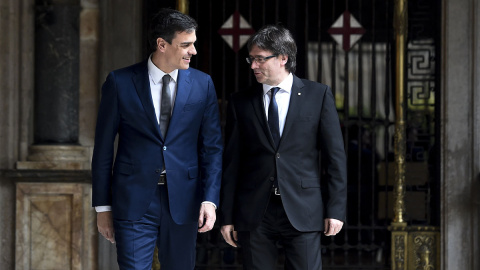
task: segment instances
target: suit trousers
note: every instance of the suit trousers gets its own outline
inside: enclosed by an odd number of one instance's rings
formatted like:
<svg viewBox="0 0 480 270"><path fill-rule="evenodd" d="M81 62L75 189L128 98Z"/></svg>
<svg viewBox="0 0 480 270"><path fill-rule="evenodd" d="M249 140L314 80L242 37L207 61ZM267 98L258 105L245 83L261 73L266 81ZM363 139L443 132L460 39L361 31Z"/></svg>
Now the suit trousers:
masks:
<svg viewBox="0 0 480 270"><path fill-rule="evenodd" d="M167 187L163 185L159 185L156 189L154 198L146 212L139 220L135 221L114 219L115 238L117 251L117 260L121 270L134 269L150 270L152 266L152 262L155 245L156 242L158 249L158 255L162 270L185 270L194 269L195 265L195 252L198 224L194 223L179 225L173 221L169 210Z"/></svg>
<svg viewBox="0 0 480 270"><path fill-rule="evenodd" d="M238 240L242 250L244 270L271 270L278 269L277 266L279 247L283 247L285 254L285 262L284 269L291 270L322 270L321 253L321 232L301 232L295 229L291 224L286 214L280 196L272 194L265 214L261 223L254 231L238 231Z"/></svg>

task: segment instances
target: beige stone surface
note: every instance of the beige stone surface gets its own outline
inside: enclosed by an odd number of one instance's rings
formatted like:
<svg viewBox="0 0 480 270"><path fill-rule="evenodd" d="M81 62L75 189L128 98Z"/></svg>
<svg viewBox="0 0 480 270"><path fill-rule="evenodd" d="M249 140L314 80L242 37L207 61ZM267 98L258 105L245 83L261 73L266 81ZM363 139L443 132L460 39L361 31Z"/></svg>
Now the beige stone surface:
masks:
<svg viewBox="0 0 480 270"><path fill-rule="evenodd" d="M95 230L93 210L85 201L90 201L90 188L89 184L67 183L17 183L16 188L16 240L15 265L16 269L49 269L54 270L59 269L94 269L94 261L95 241L92 241Z"/></svg>
<svg viewBox="0 0 480 270"><path fill-rule="evenodd" d="M99 102L99 80L98 72L99 50L99 12L97 0L81 0L82 9L80 15L80 65L79 76L80 80L79 87L79 141L82 146L93 148L97 110Z"/></svg>
<svg viewBox="0 0 480 270"><path fill-rule="evenodd" d="M33 145L29 147L29 156L27 157L27 161L18 161L15 167L20 170L86 170L90 169L90 151L89 147L64 145Z"/></svg>
<svg viewBox="0 0 480 270"><path fill-rule="evenodd" d="M87 170L91 168L91 162L59 161L41 161L37 162L33 161L21 161L16 164L17 169L22 170Z"/></svg>

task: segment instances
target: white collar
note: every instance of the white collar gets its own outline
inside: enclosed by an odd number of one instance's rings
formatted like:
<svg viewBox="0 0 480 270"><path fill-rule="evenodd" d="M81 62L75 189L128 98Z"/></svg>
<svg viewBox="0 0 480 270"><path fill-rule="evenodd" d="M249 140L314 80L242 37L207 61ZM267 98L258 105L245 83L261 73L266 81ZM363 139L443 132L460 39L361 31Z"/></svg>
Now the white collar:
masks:
<svg viewBox="0 0 480 270"><path fill-rule="evenodd" d="M264 95L268 93L269 90L273 87L278 87L282 89L284 91L290 93L292 88L293 82L293 77L292 73L288 73L290 74L279 84L275 86L267 85L268 84L263 84L263 93Z"/></svg>
<svg viewBox="0 0 480 270"><path fill-rule="evenodd" d="M151 59L152 55L151 54L148 58L148 72L154 84L158 84L162 82L162 79L163 77L166 73L158 68L152 61ZM178 73L178 69L176 69L169 73L168 73L175 82L177 81Z"/></svg>

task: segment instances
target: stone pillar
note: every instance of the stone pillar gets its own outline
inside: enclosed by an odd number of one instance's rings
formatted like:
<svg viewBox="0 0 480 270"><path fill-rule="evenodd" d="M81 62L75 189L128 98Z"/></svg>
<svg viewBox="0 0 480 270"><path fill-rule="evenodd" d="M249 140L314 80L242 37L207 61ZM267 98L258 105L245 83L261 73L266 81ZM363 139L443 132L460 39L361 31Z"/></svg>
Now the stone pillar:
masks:
<svg viewBox="0 0 480 270"><path fill-rule="evenodd" d="M22 23L21 34L21 56L16 63L21 67L11 68L20 72L20 131L19 142L20 156L16 164L17 170L0 171L0 188L8 187L9 196L0 196L0 204L9 218L1 221L2 243L0 251L9 258L0 261L0 269L98 269L98 237L94 210L91 206L91 189L90 158L93 147L96 112L99 101L98 61L99 13L98 0L22 0L20 19ZM3 246L13 247L9 253L4 252ZM3 238L11 234L13 238Z"/></svg>
<svg viewBox="0 0 480 270"><path fill-rule="evenodd" d="M30 68L27 64L21 68L18 66L22 58L32 66L32 61L27 57L23 58L27 53L21 37L32 37L28 31L23 28L25 21L19 14L22 12L22 1L4 0L0 0L0 94L0 163L0 169L9 169L14 168L15 164L19 157L19 143L21 135L20 133L22 128L21 124L20 115L21 105L19 101L24 93L23 88L27 83L32 81L24 72ZM33 42L30 42L30 47L32 47Z"/></svg>
<svg viewBox="0 0 480 270"><path fill-rule="evenodd" d="M35 64L34 75L35 81L34 85L33 144L29 148L29 154L26 161L17 162L17 169L78 170L84 170L89 169L90 151L86 148L78 145L79 139L79 88L80 16L80 0L55 0L53 1L37 1L35 8Z"/></svg>
<svg viewBox="0 0 480 270"><path fill-rule="evenodd" d="M49 144L60 144L73 145L78 143L78 112L79 60L79 15L80 7L77 1L58 0L48 4L37 3L36 7L35 34L35 84L34 129L34 144L40 145Z"/></svg>
<svg viewBox="0 0 480 270"><path fill-rule="evenodd" d="M80 51L79 49L80 59L79 64L80 68L79 79L79 144L90 149L90 157L93 150L95 129L97 113L97 109L100 101L100 84L102 80L99 79L99 62L100 57L99 46L100 31L99 22L99 0L81 0L80 25Z"/></svg>
<svg viewBox="0 0 480 270"><path fill-rule="evenodd" d="M441 203L442 269L449 270L457 269L474 270L480 269L480 202L478 194L480 190L480 66L480 3L475 0L442 0L442 7L442 41L442 84L441 95L442 105L441 120L442 124L441 131Z"/></svg>

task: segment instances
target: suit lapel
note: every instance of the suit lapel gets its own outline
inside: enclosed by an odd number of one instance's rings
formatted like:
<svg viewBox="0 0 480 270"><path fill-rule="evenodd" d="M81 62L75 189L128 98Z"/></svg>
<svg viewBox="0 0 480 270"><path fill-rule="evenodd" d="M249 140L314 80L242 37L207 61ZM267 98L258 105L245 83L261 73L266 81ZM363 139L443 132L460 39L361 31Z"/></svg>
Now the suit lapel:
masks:
<svg viewBox="0 0 480 270"><path fill-rule="evenodd" d="M256 115L258 120L264 131L265 135L267 139L270 143L273 148L276 149L276 147L272 136L269 128L265 112L265 108L263 102L264 102L263 95L263 91L262 84L259 85L261 86L254 88L254 92L252 100L252 104Z"/></svg>
<svg viewBox="0 0 480 270"><path fill-rule="evenodd" d="M148 70L147 63L146 61L140 65L136 68L135 73L132 79L136 90L139 97L141 101L150 123L156 132L159 138L161 138L159 125L157 121L150 88Z"/></svg>
<svg viewBox="0 0 480 270"><path fill-rule="evenodd" d="M187 101L190 94L192 85L191 82L190 72L187 68L187 70L179 70L177 81L177 86L175 99L174 106L171 119L170 121L168 130L171 130L175 125L178 120L182 115L182 111ZM167 135L168 133L170 131L167 131Z"/></svg>
<svg viewBox="0 0 480 270"><path fill-rule="evenodd" d="M279 145L281 146L284 139L288 134L291 129L293 124L299 115L300 107L302 103L302 97L301 92L304 85L300 79L294 75L293 78L293 82L292 86L290 99L289 106L287 114L285 121L284 129L281 137Z"/></svg>

